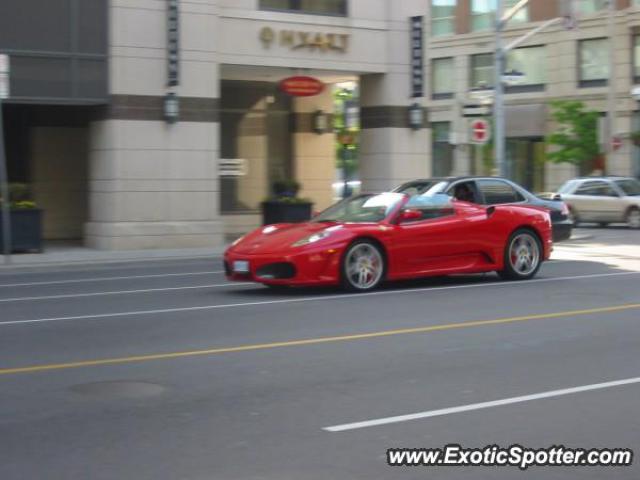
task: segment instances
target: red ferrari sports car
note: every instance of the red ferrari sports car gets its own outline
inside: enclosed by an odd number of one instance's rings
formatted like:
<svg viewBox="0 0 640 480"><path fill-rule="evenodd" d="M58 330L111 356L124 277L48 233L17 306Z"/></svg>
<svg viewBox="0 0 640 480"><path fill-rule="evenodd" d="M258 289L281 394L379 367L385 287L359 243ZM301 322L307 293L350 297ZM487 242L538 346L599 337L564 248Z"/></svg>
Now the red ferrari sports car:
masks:
<svg viewBox="0 0 640 480"><path fill-rule="evenodd" d="M529 279L535 275L543 261L548 259L552 248L551 221L548 211L536 207L513 205L484 206L455 200L444 194L411 197L401 193L362 194L346 199L329 208L308 222L299 224L276 224L262 227L236 240L224 253L224 266L227 277L232 280L257 282L270 286L342 285L346 290L365 291L373 289L383 281L440 275L497 271L505 279Z"/></svg>

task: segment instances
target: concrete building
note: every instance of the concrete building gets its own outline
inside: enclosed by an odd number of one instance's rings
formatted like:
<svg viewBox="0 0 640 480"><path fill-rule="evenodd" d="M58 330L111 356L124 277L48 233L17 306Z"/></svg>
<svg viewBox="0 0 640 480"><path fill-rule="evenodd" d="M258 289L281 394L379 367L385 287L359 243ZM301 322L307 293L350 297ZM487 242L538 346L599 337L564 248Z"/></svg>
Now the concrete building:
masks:
<svg viewBox="0 0 640 480"><path fill-rule="evenodd" d="M575 7L579 18L576 30L568 30L558 24L538 33L508 55L507 70L515 69L525 74L524 82L507 88L506 99L507 131L507 158L512 178L533 190L551 190L578 173L572 165L544 163L545 147L542 139L556 127L550 115L549 101L560 99L582 100L589 108L606 114L609 78L613 78L616 92L615 102L617 114L613 131L624 140L621 147L607 161L607 174L640 175L640 162L637 148L627 139L630 133L640 129L637 104L629 92L640 76L640 0L616 0L613 43L615 52L613 75L609 75L607 32L607 0L575 0ZM426 25L428 31L427 46L430 85L428 106L430 126L433 135L432 152L433 171L439 174L491 174L495 165L487 165L480 148L469 144L469 119L463 116L464 105L477 103L472 90L482 85L491 86L495 82L493 65L495 2L484 0L432 0ZM530 0L529 4L510 21L504 35L506 45L542 23L563 14L562 1ZM506 6L513 5L515 1L505 0Z"/></svg>
<svg viewBox="0 0 640 480"><path fill-rule="evenodd" d="M311 198L319 209L332 203L332 184L335 179L335 135L331 131L319 134L312 126L318 112L330 115L334 109L330 85L345 81L358 81L361 94L361 177L368 188L382 189L430 172L428 129L409 129L409 106L417 102L411 96L410 17L428 12L428 0L25 0L4 2L0 19L0 51L12 55L11 98L4 104L11 180L30 183L45 214L45 234L48 239L82 238L86 245L103 249L164 248L218 245L226 238L259 224L258 208L274 180L293 177L303 185L302 195ZM295 75L313 76L329 85L322 94L310 97L291 97L278 90L279 80ZM177 96L179 113L176 123L166 122L166 112L168 93ZM219 176L230 161L243 164L244 176ZM179 17L173 24L176 5Z"/></svg>
<svg viewBox="0 0 640 480"><path fill-rule="evenodd" d="M333 202L332 184L336 178L334 132L315 129L318 119L334 113L331 85L357 81L360 94L360 137L359 176L366 190L382 190L412 178L440 174L481 172L486 166L467 143L468 127L460 112L473 85L492 79L491 0L24 0L3 2L0 18L0 52L11 55L11 97L3 103L10 180L30 184L36 200L45 212L46 239L78 239L91 248L122 249L215 246L260 224L259 205L276 179L294 178L302 184L302 196L311 198L319 210ZM515 178L532 187L549 189L575 173L570 168L544 165L542 137L553 128L546 103L553 98L578 98L603 111L606 91L605 21L597 0L581 2L585 15L575 33L554 27L517 50L511 61L528 76L525 84L512 89L508 95L510 150ZM640 69L635 32L640 25L640 9L622 0L616 18L616 79L619 115L615 130L626 134L634 127L636 106L628 93ZM531 5L514 19L505 37L518 36L545 19L559 15L554 0L531 0ZM321 94L305 97L286 95L278 83L291 76L311 76L328 85ZM628 141L610 162L610 172L628 174L637 169ZM425 49L424 96L420 96L420 68L414 63L420 49ZM423 128L410 128L410 113L424 113ZM421 23L410 22L412 16L424 16ZM423 28L423 42L414 35Z"/></svg>

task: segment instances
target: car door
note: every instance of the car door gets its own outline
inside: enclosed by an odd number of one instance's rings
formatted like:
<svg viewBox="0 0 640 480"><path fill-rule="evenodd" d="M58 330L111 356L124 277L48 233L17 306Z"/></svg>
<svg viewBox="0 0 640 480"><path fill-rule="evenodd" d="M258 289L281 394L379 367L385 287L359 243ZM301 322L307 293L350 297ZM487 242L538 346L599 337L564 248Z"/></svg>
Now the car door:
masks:
<svg viewBox="0 0 640 480"><path fill-rule="evenodd" d="M396 277L441 272L462 269L477 260L479 248L473 234L474 225L471 217L477 212L487 218L483 208L470 206L456 201L451 201L446 205L433 205L428 198L418 196L412 198L404 208L422 211L421 217L405 223L400 222L395 227L390 249L393 257L390 267L390 277Z"/></svg>
<svg viewBox="0 0 640 480"><path fill-rule="evenodd" d="M577 214L582 221L603 222L615 221L616 212L618 209L617 205L620 199L611 186L605 180L594 180L585 182L577 188L572 199L572 203Z"/></svg>

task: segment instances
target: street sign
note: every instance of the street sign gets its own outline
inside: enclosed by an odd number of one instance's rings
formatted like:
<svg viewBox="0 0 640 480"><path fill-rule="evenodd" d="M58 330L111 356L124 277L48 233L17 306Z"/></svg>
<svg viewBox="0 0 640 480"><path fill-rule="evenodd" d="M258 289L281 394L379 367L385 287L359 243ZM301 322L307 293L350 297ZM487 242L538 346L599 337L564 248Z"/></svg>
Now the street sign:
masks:
<svg viewBox="0 0 640 480"><path fill-rule="evenodd" d="M463 106L463 116L468 118L473 117L478 117L489 116L491 113L491 107L488 105L484 105L471 104Z"/></svg>
<svg viewBox="0 0 640 480"><path fill-rule="evenodd" d="M614 152L615 151L619 150L622 146L623 143L621 138L618 136L613 136L611 140L612 144L612 148Z"/></svg>
<svg viewBox="0 0 640 480"><path fill-rule="evenodd" d="M490 125L486 120L482 119L477 119L470 122L471 136L470 134L471 143L476 144L482 145L486 144L489 140L491 136Z"/></svg>
<svg viewBox="0 0 640 480"><path fill-rule="evenodd" d="M9 83L10 81L9 77L10 69L9 56L5 54L0 54L0 100L8 99L10 95Z"/></svg>

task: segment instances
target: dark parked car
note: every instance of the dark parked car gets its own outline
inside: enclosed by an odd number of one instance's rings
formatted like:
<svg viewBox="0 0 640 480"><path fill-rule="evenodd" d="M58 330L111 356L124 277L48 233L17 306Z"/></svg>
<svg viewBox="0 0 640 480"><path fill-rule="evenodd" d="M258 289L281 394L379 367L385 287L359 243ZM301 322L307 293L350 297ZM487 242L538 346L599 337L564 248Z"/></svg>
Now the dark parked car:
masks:
<svg viewBox="0 0 640 480"><path fill-rule="evenodd" d="M444 177L436 178L415 180L402 184L392 191L415 195L441 193L446 193L460 200L485 205L514 204L525 204L547 208L550 212L553 230L553 241L558 242L570 238L573 226L573 222L568 207L562 200L541 198L528 191L519 185L507 179L492 177Z"/></svg>

